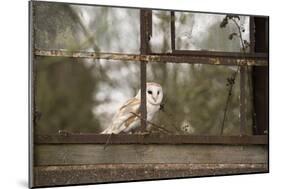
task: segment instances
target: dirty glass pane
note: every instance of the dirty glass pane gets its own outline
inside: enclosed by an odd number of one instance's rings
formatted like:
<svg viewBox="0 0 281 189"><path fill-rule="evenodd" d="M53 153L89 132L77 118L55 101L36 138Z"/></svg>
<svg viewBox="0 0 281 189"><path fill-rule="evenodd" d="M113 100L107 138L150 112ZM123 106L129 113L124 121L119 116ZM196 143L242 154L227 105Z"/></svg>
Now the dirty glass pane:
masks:
<svg viewBox="0 0 281 189"><path fill-rule="evenodd" d="M152 52L158 53L171 52L171 35L170 12L168 11L159 11L153 10L152 13L152 35L150 39L150 45Z"/></svg>
<svg viewBox="0 0 281 189"><path fill-rule="evenodd" d="M33 2L34 6L34 20L35 42L35 47L42 49L57 49L80 50L87 50L103 52L123 52L138 53L140 44L139 23L139 10L135 9L116 8L106 7L62 4L56 3L58 4L43 2Z"/></svg>
<svg viewBox="0 0 281 189"><path fill-rule="evenodd" d="M77 59L57 57L37 57L36 62L35 101L38 118L36 122L35 129L35 134L53 134L57 133L61 130L78 133L83 132L99 133L111 124L112 117L119 107L128 99L136 95L139 89L140 83L139 79L140 77L139 64L132 62L110 61Z"/></svg>
<svg viewBox="0 0 281 189"><path fill-rule="evenodd" d="M228 93L227 82L227 78L234 73L237 67L216 66L210 65L194 64L154 63L149 63L147 66L147 80L161 84L163 89L164 97L163 101L164 106L164 110L159 111L152 121L154 123L169 130L173 134L209 135L219 135L222 123L225 104ZM223 135L239 135L240 121L239 104L240 88L239 73L233 89L233 90L227 113ZM249 91L247 87L246 95L247 102L246 109L247 115L246 134L252 134L252 105Z"/></svg>
<svg viewBox="0 0 281 189"><path fill-rule="evenodd" d="M224 29L219 26L226 15L214 14L199 13L179 12L175 12L175 41L177 50L201 50L216 51L237 52L241 52L242 47L239 38L234 36L232 40L229 39L229 35L232 33L238 33L238 30L234 22L230 22ZM242 36L243 40L247 40L249 43L249 16L239 16L240 20L236 20L240 26L244 28L244 32L242 32Z"/></svg>

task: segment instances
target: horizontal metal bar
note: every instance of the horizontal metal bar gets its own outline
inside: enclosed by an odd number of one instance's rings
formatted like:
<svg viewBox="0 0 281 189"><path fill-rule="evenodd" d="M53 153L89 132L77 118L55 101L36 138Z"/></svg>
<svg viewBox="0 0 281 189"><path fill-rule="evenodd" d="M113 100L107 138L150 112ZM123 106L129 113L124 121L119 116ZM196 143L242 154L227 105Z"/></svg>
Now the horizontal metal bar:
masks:
<svg viewBox="0 0 281 189"><path fill-rule="evenodd" d="M80 58L101 59L111 60L132 61L137 61L156 62L165 63L169 62L174 63L179 63L202 64L225 65L242 65L240 64L252 66L254 65L257 66L268 66L268 59L266 56L256 55L258 56L251 55L252 57L247 58L243 58L242 54L238 57L239 56L229 56L231 57L223 56L215 56L206 54L202 55L196 55L190 54L186 55L176 54L155 54L157 53L146 55L134 54L112 53L104 53L75 51L59 50L43 50L35 49L35 55L38 56L64 57Z"/></svg>
<svg viewBox="0 0 281 189"><path fill-rule="evenodd" d="M266 53L256 53L250 52L252 53L233 52L212 51L201 50L175 50L174 49L173 54L178 55L190 55L197 56L218 57L235 58L268 58L268 54Z"/></svg>
<svg viewBox="0 0 281 189"><path fill-rule="evenodd" d="M157 62L169 62L180 63L201 64L222 65L227 65L231 66L236 65L260 66L268 66L268 62L267 58L262 58L258 57L254 58L243 58L242 56L238 57L215 56L211 55L206 55L180 54L161 54L153 53L155 54L151 54L151 56L159 56L159 61Z"/></svg>
<svg viewBox="0 0 281 189"><path fill-rule="evenodd" d="M268 135L243 136L202 136L180 135L157 135L153 134L147 135L130 135L120 134L118 135L112 135L110 138L110 144L235 144L233 145L239 144L243 144L247 145L250 144L268 144ZM87 133L79 134L54 135L39 135L35 136L35 144L104 144L107 142L109 135L93 134Z"/></svg>

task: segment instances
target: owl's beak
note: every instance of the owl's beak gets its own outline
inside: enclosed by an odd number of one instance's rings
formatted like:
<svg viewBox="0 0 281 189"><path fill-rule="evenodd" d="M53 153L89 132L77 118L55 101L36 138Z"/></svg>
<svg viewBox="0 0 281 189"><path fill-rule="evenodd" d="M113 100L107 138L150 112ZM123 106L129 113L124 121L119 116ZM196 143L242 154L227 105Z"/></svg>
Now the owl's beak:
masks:
<svg viewBox="0 0 281 189"><path fill-rule="evenodd" d="M152 98L154 101L155 103L157 100L153 95L152 97Z"/></svg>

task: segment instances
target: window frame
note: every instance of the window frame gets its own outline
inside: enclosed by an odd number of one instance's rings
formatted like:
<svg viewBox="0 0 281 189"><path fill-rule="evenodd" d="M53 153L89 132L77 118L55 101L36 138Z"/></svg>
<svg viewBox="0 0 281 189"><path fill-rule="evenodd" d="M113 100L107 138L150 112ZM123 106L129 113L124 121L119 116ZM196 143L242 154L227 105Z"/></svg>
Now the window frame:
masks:
<svg viewBox="0 0 281 189"><path fill-rule="evenodd" d="M102 53L75 51L59 50L52 50L36 49L33 45L31 54L32 80L32 117L33 127L36 126L36 121L38 117L38 113L36 109L35 97L36 77L36 66L33 62L37 56L55 56L60 57L83 58L118 60L122 60L127 61L131 60L140 62L141 102L141 130L144 131L147 125L146 116L146 66L148 62L167 63L165 62L178 63L187 62L193 64L199 63L202 64L233 66L234 65L241 65L241 61L245 61L249 66L260 67L268 67L268 48L264 51L255 52L255 44L259 44L259 39L256 39L255 30L260 28L255 26L255 16L250 16L250 38L252 42L250 47L251 51L247 54L232 52L199 51L187 50L175 50L175 25L173 17L175 11L169 10L165 10L171 12L171 35L172 53L154 53L150 51L149 41L152 34L152 13L153 9L140 9L140 54L110 53ZM240 136L229 136L223 135L219 136L169 135L165 136L159 135L146 136L140 135L116 135L111 138L111 143L114 144L132 143L137 144L148 144L152 143L163 144L186 144L190 143L203 144L268 144L268 135L260 132L253 133L256 135L248 136L244 136L245 120L245 69L246 65L242 65L241 73L240 92L241 97L240 110L241 115L240 122ZM108 136L106 135L79 133L69 133L50 136L34 136L34 143L66 143L70 142L81 143L106 143ZM258 115L265 116L268 114L268 109L266 109ZM255 103L255 109L260 106ZM261 17L268 21L268 17ZM262 95L264 95L269 91L265 91ZM268 124L263 127L268 128Z"/></svg>

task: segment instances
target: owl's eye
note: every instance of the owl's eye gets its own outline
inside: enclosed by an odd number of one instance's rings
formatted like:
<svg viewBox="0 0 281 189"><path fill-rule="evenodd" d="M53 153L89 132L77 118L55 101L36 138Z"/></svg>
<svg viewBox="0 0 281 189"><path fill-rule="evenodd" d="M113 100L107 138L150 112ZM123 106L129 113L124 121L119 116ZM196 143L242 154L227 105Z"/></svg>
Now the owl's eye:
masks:
<svg viewBox="0 0 281 189"><path fill-rule="evenodd" d="M157 91L158 96L160 92L161 91Z"/></svg>
<svg viewBox="0 0 281 189"><path fill-rule="evenodd" d="M152 91L150 90L149 89L148 94L152 94Z"/></svg>

